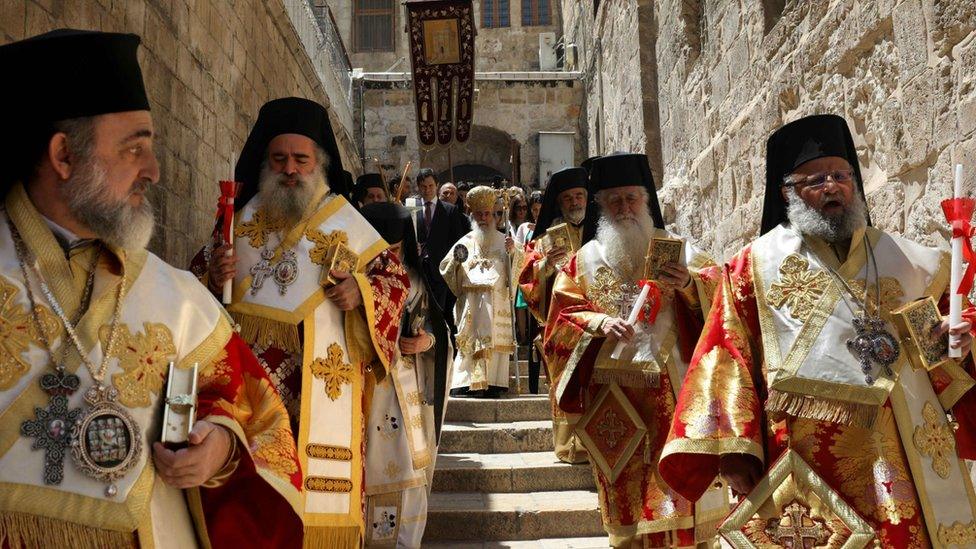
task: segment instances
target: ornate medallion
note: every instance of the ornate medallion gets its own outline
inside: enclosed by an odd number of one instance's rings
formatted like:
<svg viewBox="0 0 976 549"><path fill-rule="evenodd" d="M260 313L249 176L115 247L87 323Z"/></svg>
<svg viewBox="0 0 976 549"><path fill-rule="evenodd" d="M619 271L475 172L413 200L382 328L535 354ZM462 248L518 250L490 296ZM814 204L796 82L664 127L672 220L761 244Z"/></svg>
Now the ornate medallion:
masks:
<svg viewBox="0 0 976 549"><path fill-rule="evenodd" d="M285 251L282 255L282 259L273 267L273 278L279 290L280 295L284 296L286 294L288 287L296 281L298 276L298 264L296 260L296 254L292 251Z"/></svg>
<svg viewBox="0 0 976 549"><path fill-rule="evenodd" d="M885 375L890 376L894 375L890 367L894 364L900 355L900 348L897 340L886 328L886 324L882 319L861 314L853 317L853 325L856 333L854 337L848 339L846 343L849 352L857 358L865 375L865 383L871 386L874 382L873 370L875 364L880 365Z"/></svg>
<svg viewBox="0 0 976 549"><path fill-rule="evenodd" d="M113 482L126 474L138 461L142 450L141 435L138 424L124 407L116 403L118 392L113 386L97 386L90 387L85 395L85 400L90 406L75 423L71 432L71 453L76 466L84 473L94 479L108 484L105 491L106 497L114 497L118 492L118 487Z"/></svg>
<svg viewBox="0 0 976 549"><path fill-rule="evenodd" d="M63 479L64 460L67 448L71 445L71 429L81 413L81 409L68 409L68 397L78 389L80 382L78 376L60 371L45 374L41 377L40 384L43 390L51 396L47 408L35 408L35 419L24 421L21 425L21 434L26 437L34 438L32 450L45 450L44 483L50 485L59 485Z"/></svg>
<svg viewBox="0 0 976 549"><path fill-rule="evenodd" d="M275 254L274 250L264 249L261 253L261 261L251 267L249 272L253 276L250 291L251 295L256 295L264 285L266 279L270 276L277 286L280 295L285 296L289 287L297 280L299 269L295 253L291 250L282 252L282 258L277 262L272 264Z"/></svg>

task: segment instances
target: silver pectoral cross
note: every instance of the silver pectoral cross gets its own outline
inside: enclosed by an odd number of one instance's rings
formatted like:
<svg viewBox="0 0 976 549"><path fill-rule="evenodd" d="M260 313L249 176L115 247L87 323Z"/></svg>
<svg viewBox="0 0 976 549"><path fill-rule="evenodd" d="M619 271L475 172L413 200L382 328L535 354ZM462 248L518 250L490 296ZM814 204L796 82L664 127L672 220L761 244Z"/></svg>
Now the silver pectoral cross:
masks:
<svg viewBox="0 0 976 549"><path fill-rule="evenodd" d="M253 297L263 286L265 279L273 274L274 270L270 262L274 257L274 251L265 249L260 252L262 260L253 266L249 271L253 278L251 284L250 292Z"/></svg>

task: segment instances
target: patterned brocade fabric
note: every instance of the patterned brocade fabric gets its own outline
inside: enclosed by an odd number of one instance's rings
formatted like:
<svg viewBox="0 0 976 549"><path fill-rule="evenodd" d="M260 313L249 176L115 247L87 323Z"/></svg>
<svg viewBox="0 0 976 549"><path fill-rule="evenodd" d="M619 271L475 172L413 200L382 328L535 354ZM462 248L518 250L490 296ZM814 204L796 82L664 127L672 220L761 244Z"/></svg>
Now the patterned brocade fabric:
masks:
<svg viewBox="0 0 976 549"><path fill-rule="evenodd" d="M677 408L659 465L662 479L686 498L697 499L718 472L719 456L732 453L753 455L767 467L788 448L793 449L873 528L883 547L931 547L920 501L903 445L907 443L899 434L889 399L880 410L872 429L809 419L768 417L763 408L767 392L763 347L754 285L751 249L746 247L724 266L719 287L677 402ZM965 419L956 435L959 456L970 457L973 449L969 433L976 421L967 426ZM956 417L976 418L972 390L953 407ZM946 373L936 370L929 374L938 395L951 384ZM971 371L971 361L967 361L967 371Z"/></svg>
<svg viewBox="0 0 976 549"><path fill-rule="evenodd" d="M695 509L691 502L664 483L658 472L657 464L675 407L674 391L669 375L663 374L656 386L618 387L626 402L607 408L597 402L599 393L609 386L592 380L597 354L606 340L597 332L606 315L598 302L602 299L591 286L592 295L587 294L580 255L573 256L554 281L545 338L545 352L547 363L560 387L558 406L564 411L594 414L593 424L577 424L577 433L582 429L594 435L584 437L597 483L602 518L612 543L616 546L632 538L643 537L642 542L654 547L695 545ZM632 429L630 421L619 410L621 406L631 409L646 429L632 454L619 457L621 444L613 439L627 439ZM620 463L615 480L599 464L602 460ZM686 323L678 316L679 329L696 333L701 321ZM676 296L672 304L682 302Z"/></svg>

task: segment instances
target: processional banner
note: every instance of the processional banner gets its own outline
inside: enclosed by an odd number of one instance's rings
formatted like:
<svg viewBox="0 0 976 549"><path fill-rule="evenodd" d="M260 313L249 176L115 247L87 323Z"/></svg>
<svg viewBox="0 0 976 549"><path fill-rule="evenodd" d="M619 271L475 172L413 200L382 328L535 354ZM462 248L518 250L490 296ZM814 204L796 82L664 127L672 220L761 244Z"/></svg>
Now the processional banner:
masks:
<svg viewBox="0 0 976 549"><path fill-rule="evenodd" d="M471 0L407 0L405 4L408 15L408 24L419 143L423 145L447 145L453 142L465 142L469 138L473 111L474 77L474 43L476 31Z"/></svg>

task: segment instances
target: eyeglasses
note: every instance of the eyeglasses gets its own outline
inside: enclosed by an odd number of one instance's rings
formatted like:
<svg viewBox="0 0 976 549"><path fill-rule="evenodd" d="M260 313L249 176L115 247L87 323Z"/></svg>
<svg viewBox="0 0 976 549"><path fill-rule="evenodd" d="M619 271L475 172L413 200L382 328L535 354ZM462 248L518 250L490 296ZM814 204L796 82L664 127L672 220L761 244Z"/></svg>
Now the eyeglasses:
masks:
<svg viewBox="0 0 976 549"><path fill-rule="evenodd" d="M513 209L516 211L525 211L528 209L524 206L515 206Z"/></svg>
<svg viewBox="0 0 976 549"><path fill-rule="evenodd" d="M495 211L493 215L498 218L499 218L503 217L504 213L503 211Z"/></svg>
<svg viewBox="0 0 976 549"><path fill-rule="evenodd" d="M784 186L790 186L815 189L819 189L827 182L828 178L839 184L849 184L853 180L854 174L853 170L836 170L832 171L818 173L807 176L796 174L791 174L785 177L783 183Z"/></svg>

